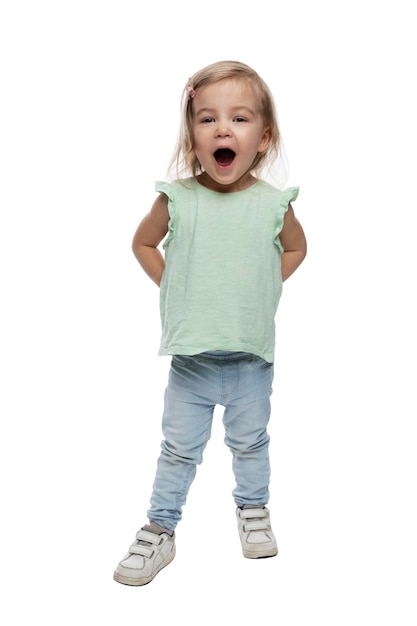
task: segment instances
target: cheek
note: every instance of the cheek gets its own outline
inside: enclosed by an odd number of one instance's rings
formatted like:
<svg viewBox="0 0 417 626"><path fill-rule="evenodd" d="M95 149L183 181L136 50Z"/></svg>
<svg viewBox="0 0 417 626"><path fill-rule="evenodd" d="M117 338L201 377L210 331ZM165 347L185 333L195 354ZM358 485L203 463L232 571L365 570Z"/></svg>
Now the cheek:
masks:
<svg viewBox="0 0 417 626"><path fill-rule="evenodd" d="M199 133L194 133L192 142L194 147L194 150L199 150L201 146L201 138Z"/></svg>
<svg viewBox="0 0 417 626"><path fill-rule="evenodd" d="M203 146L205 142L207 133L205 133L203 129L199 128L195 130L193 135L194 143L195 146Z"/></svg>
<svg viewBox="0 0 417 626"><path fill-rule="evenodd" d="M194 140L194 152L199 160L204 159L208 153L208 150L205 143L204 142L201 138L202 137L195 137Z"/></svg>
<svg viewBox="0 0 417 626"><path fill-rule="evenodd" d="M260 145L260 138L257 136L252 136L251 138L247 138L246 145L248 152L258 152L258 149Z"/></svg>

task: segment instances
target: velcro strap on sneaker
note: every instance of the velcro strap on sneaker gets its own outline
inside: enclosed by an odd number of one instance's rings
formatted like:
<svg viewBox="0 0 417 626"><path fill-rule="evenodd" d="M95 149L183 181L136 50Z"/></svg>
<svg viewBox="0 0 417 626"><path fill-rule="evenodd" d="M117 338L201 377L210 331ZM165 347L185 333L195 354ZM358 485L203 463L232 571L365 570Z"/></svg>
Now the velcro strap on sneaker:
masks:
<svg viewBox="0 0 417 626"><path fill-rule="evenodd" d="M244 532L253 531L268 530L269 528L269 524L267 521L261 520L251 520L253 521L248 521L243 524Z"/></svg>
<svg viewBox="0 0 417 626"><path fill-rule="evenodd" d="M157 545L161 542L161 536L154 533L143 530L139 530L136 535L136 540L138 541L142 541Z"/></svg>
<svg viewBox="0 0 417 626"><path fill-rule="evenodd" d="M129 549L129 553L138 555L150 558L153 556L154 550L152 547L144 544L132 544Z"/></svg>
<svg viewBox="0 0 417 626"><path fill-rule="evenodd" d="M266 509L262 508L248 508L240 511L239 515L240 515L241 519L265 518L268 517L268 512Z"/></svg>

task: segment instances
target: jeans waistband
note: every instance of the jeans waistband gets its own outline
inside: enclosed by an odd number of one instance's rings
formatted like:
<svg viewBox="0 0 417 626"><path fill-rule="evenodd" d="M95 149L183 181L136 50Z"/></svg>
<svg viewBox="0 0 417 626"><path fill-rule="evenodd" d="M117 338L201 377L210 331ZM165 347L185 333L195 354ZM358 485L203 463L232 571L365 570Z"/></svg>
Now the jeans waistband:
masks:
<svg viewBox="0 0 417 626"><path fill-rule="evenodd" d="M217 350L216 350L214 351L206 351L194 356L216 360L226 361L230 361L248 359L253 358L253 355L245 352Z"/></svg>

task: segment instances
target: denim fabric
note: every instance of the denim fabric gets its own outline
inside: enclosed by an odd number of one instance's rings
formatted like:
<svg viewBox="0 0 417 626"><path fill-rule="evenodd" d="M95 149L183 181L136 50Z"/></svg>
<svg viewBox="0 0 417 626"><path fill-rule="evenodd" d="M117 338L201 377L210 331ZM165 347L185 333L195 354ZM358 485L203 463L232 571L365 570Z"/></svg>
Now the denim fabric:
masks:
<svg viewBox="0 0 417 626"><path fill-rule="evenodd" d="M211 434L213 413L216 405L224 406L223 421L225 432L225 441L232 453L232 464L236 485L232 494L237 507L247 504L266 505L269 498L269 480L270 476L268 423L270 415L270 396L272 392L273 364L249 353L216 351L193 356L173 356L166 390L162 427L164 439L161 446L148 517L167 529L174 530L182 515L182 508L186 501L188 491L196 473L196 466L202 462L204 450Z"/></svg>

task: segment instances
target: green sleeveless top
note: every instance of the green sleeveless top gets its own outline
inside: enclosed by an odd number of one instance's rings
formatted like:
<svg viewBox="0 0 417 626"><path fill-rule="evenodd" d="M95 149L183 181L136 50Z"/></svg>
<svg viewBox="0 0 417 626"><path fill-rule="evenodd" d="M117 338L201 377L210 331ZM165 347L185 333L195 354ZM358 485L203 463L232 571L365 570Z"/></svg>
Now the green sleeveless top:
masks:
<svg viewBox="0 0 417 626"><path fill-rule="evenodd" d="M260 180L246 190L229 193L216 192L202 186L193 177L180 182L156 182L156 190L168 196L169 230L163 245L165 256L165 267L160 287L160 309L162 329L159 355L177 354L192 355L211 350L242 351L259 356L273 363L275 346L275 316L282 290L281 265L282 248L279 237L289 202L297 198L298 186L282 191Z"/></svg>

